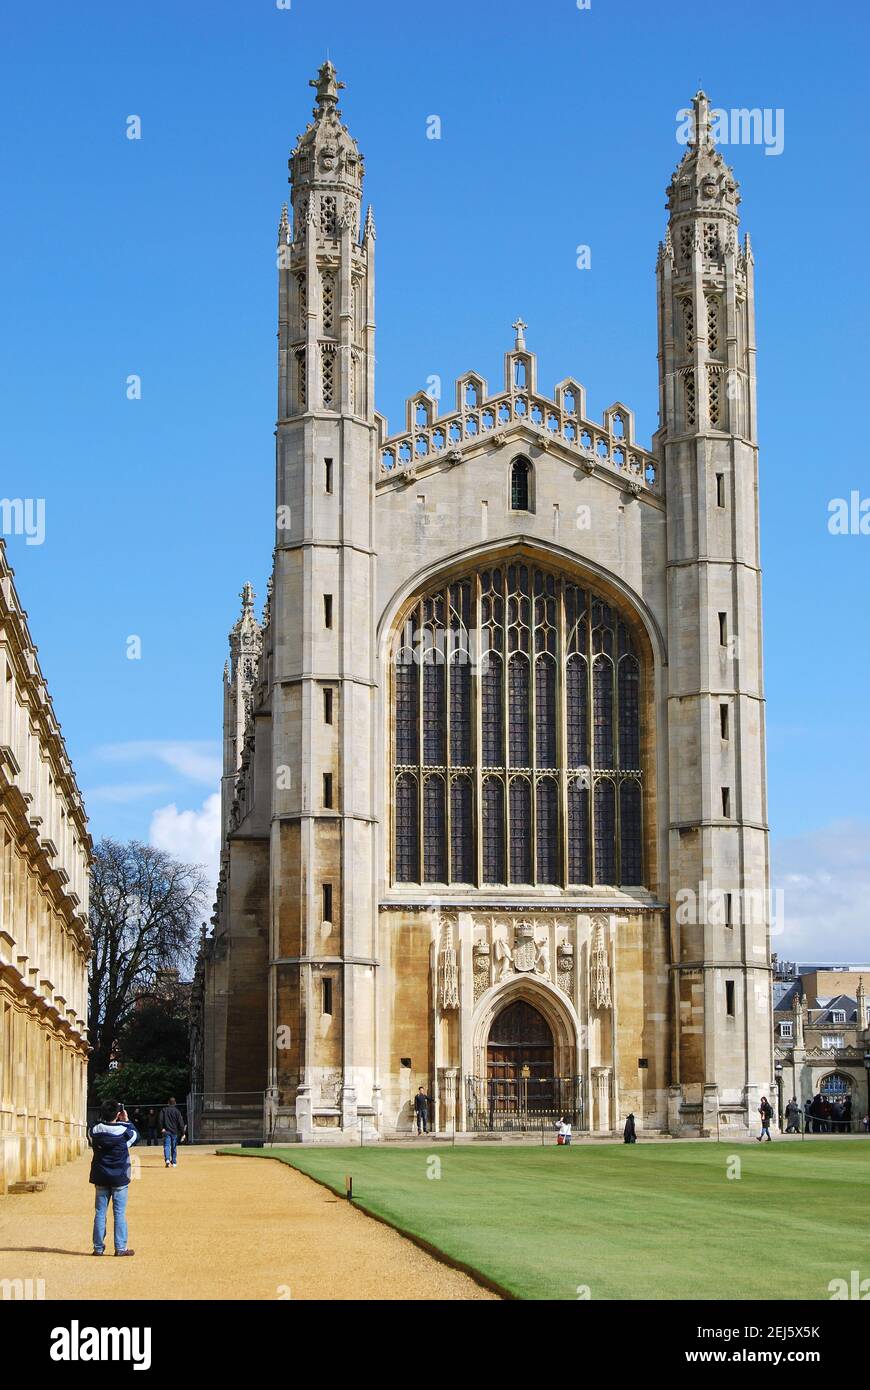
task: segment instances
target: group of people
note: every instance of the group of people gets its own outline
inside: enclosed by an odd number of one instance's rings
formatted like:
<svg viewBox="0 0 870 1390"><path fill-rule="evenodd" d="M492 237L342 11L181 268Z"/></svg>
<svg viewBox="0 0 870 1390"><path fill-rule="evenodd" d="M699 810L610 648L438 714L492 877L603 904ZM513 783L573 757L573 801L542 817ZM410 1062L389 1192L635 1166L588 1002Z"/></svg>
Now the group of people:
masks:
<svg viewBox="0 0 870 1390"><path fill-rule="evenodd" d="M786 1133L800 1133L802 1128L805 1133L825 1134L830 1133L850 1133L852 1129L852 1101L850 1096L832 1100L820 1092L813 1097L807 1099L802 1106L794 1095L785 1107ZM865 1116L863 1126L866 1132L868 1124Z"/></svg>
<svg viewBox="0 0 870 1390"><path fill-rule="evenodd" d="M120 1101L106 1101L101 1105L100 1121L88 1130L88 1141L92 1150L92 1157L89 1180L95 1189L95 1212L93 1228L93 1255L100 1256L105 1252L106 1222L108 1206L112 1204L114 1248L115 1256L131 1256L136 1253L129 1248L126 1214L128 1191L132 1176L130 1150L139 1141L141 1132ZM154 1109L145 1112L145 1124L149 1125L151 1116L156 1117L151 1129L162 1137L165 1169L177 1167L177 1147L186 1137L186 1121L173 1096L159 1112ZM133 1114L141 1125L143 1112L134 1109Z"/></svg>

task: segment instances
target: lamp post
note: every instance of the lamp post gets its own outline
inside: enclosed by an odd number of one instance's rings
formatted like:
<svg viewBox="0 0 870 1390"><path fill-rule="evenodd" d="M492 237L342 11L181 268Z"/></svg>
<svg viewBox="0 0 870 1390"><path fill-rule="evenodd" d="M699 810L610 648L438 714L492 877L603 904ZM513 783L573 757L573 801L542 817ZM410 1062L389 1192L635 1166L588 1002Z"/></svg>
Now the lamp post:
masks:
<svg viewBox="0 0 870 1390"><path fill-rule="evenodd" d="M867 1098L864 1110L864 1115L870 1115L870 1050L864 1050L864 1062L866 1074L867 1092ZM860 1122L863 1129L863 1115Z"/></svg>
<svg viewBox="0 0 870 1390"><path fill-rule="evenodd" d="M781 1133L783 1129L783 1103L782 1082L783 1064L781 1060L777 1060L774 1065L775 1077L775 1083L777 1087L778 1107L778 1125Z"/></svg>

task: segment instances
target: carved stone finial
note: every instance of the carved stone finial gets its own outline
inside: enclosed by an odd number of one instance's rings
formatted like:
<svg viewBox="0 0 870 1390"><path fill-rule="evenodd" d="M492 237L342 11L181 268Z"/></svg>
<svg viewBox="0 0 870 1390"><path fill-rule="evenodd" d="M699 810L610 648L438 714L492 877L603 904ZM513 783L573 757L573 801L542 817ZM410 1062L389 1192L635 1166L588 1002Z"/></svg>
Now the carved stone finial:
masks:
<svg viewBox="0 0 870 1390"><path fill-rule="evenodd" d="M314 112L315 117L320 117L337 106L338 92L346 87L344 83L336 81L336 70L333 64L327 59L320 67L317 79L309 79L309 86L316 89L317 94Z"/></svg>
<svg viewBox="0 0 870 1390"><path fill-rule="evenodd" d="M515 350L524 350L526 346L524 332L528 326L520 317L512 326L515 331Z"/></svg>
<svg viewBox="0 0 870 1390"><path fill-rule="evenodd" d="M363 235L364 242L370 238L376 240L376 232L373 211L371 204L369 204L366 214Z"/></svg>
<svg viewBox="0 0 870 1390"><path fill-rule="evenodd" d="M278 246L289 244L290 239L290 233L288 209L286 201L282 207L278 231Z"/></svg>

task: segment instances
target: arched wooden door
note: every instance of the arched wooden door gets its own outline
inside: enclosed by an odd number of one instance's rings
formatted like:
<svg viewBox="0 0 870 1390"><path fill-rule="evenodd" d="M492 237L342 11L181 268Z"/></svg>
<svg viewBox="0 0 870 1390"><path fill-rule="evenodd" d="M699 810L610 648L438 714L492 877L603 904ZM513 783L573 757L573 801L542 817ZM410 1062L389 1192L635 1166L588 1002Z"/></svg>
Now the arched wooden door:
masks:
<svg viewBox="0 0 870 1390"><path fill-rule="evenodd" d="M494 1019L490 1031L487 1049L487 1075L490 1107L498 1110L538 1112L551 1110L554 1103L554 1044L551 1029L542 1014L526 1000L520 999L506 1006Z"/></svg>

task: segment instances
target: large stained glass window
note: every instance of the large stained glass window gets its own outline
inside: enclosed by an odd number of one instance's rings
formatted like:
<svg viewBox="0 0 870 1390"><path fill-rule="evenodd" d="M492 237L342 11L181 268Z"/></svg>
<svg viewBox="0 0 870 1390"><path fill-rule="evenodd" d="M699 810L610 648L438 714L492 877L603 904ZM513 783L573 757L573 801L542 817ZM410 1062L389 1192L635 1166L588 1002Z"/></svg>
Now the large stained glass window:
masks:
<svg viewBox="0 0 870 1390"><path fill-rule="evenodd" d="M642 668L630 621L606 599L564 575L516 558L439 585L417 598L394 642L392 652L392 875L394 882L483 886L640 886L643 882L643 768L641 764Z"/></svg>

